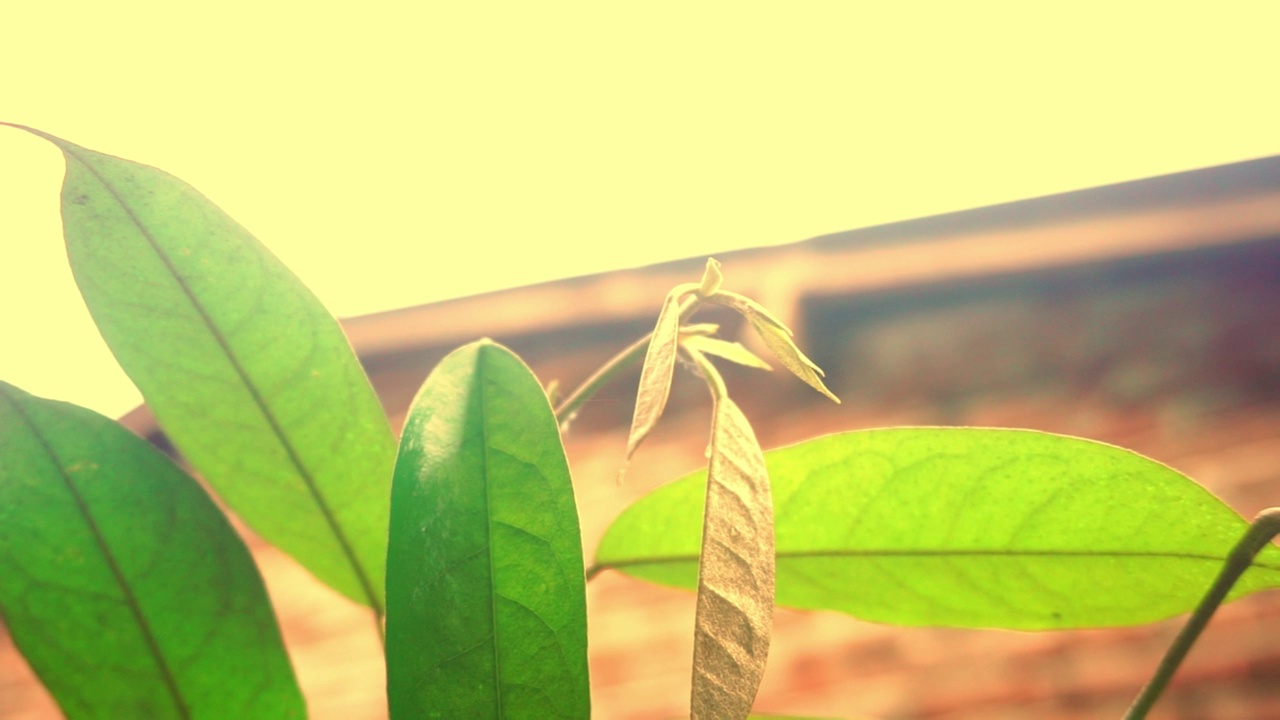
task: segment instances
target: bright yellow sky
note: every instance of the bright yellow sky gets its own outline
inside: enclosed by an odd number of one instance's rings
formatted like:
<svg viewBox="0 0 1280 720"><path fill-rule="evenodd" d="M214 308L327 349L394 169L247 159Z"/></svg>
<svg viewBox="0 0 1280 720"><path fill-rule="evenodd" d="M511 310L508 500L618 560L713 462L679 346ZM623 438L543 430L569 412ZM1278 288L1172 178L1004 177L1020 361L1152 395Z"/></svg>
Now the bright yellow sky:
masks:
<svg viewBox="0 0 1280 720"><path fill-rule="evenodd" d="M740 247L788 242L838 230L1280 153L1280 102L1275 89L1280 3L1061 3L1041 3L747 2L293 3L235 0L199 4L118 0L113 2L9 3L0 9L0 119L31 125L91 148L162 167L201 189L281 256L337 315L351 315L503 287ZM17 130L0 129L0 377L30 391L118 414L138 400L93 331L65 268L56 203L63 162L52 147Z"/></svg>

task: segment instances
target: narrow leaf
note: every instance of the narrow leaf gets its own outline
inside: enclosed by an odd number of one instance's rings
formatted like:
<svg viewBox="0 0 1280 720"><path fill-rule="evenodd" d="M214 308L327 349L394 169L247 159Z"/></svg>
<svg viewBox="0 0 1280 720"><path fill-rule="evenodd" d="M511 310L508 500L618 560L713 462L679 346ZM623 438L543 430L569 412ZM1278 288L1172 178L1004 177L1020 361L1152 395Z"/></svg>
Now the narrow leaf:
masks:
<svg viewBox="0 0 1280 720"><path fill-rule="evenodd" d="M255 530L343 594L380 610L382 605L388 492L395 444L383 412L340 327L308 289L242 227L186 183L157 169L101 154L33 130L59 147L66 157L67 172L61 197L66 244L75 278L103 337L174 443L233 510Z"/></svg>
<svg viewBox="0 0 1280 720"><path fill-rule="evenodd" d="M630 459L638 447L656 424L664 409L667 401L676 363L680 330L682 303L684 297L698 288L697 284L683 284L673 289L666 297L648 347L642 369L636 404L626 449L625 458Z"/></svg>
<svg viewBox="0 0 1280 720"><path fill-rule="evenodd" d="M681 338L681 345L686 348L694 350L704 354L719 357L744 366L771 371L771 366L739 343L701 335L693 335Z"/></svg>
<svg viewBox="0 0 1280 720"><path fill-rule="evenodd" d="M682 325L680 329L680 337L683 338L694 336L705 336L714 335L719 329L719 325L714 323L693 323Z"/></svg>
<svg viewBox="0 0 1280 720"><path fill-rule="evenodd" d="M0 381L0 612L15 642L68 718L303 718L305 708L260 576L246 547L205 492L161 453L111 420L72 405L37 398Z"/></svg>
<svg viewBox="0 0 1280 720"><path fill-rule="evenodd" d="M868 620L906 625L1048 629L1131 625L1157 621L1192 609L1245 529L1246 521L1200 486L1166 466L1126 450L1091 441L1024 430L901 428L836 434L765 454L776 506L777 602L783 606L841 611ZM657 490L631 506L611 526L597 550L595 572L611 566L645 580L694 589L704 476L695 474ZM1267 547L1236 587L1233 597L1280 585L1280 548Z"/></svg>
<svg viewBox="0 0 1280 720"><path fill-rule="evenodd" d="M715 400L710 458L707 476L697 592L691 709L694 720L747 718L764 674L770 641L774 590L774 552L773 507L762 453L749 422L727 394L717 373L703 355L690 353L712 387Z"/></svg>
<svg viewBox="0 0 1280 720"><path fill-rule="evenodd" d="M804 382L836 403L840 403L840 399L828 389L823 381L824 372L803 353L794 342L792 331L779 319L758 303L736 293L722 291L717 293L710 300L730 307L746 318L765 344L782 365Z"/></svg>
<svg viewBox="0 0 1280 720"><path fill-rule="evenodd" d="M430 375L410 409L395 470L388 564L387 662L391 718L588 718L589 712L585 600L580 534L570 477L555 420L542 389L528 368L507 349L484 340L452 352Z"/></svg>

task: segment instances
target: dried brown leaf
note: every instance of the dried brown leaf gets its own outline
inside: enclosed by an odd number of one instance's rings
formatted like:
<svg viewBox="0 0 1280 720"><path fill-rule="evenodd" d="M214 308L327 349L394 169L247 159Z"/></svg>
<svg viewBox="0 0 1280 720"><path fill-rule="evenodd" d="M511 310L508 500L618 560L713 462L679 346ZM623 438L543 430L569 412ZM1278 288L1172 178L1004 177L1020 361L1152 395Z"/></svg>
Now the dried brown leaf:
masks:
<svg viewBox="0 0 1280 720"><path fill-rule="evenodd" d="M715 356L745 366L769 371L773 368L766 362L739 343L702 335L695 335L681 338L682 346L705 354Z"/></svg>
<svg viewBox="0 0 1280 720"><path fill-rule="evenodd" d="M683 300L685 296L698 289L698 284L690 283L677 286L666 297L646 353L640 380L636 404L626 450L625 457L628 461L642 442L656 424L666 406L677 357Z"/></svg>
<svg viewBox="0 0 1280 720"><path fill-rule="evenodd" d="M718 373L700 352L686 350L711 385L715 403L697 598L691 709L694 720L722 720L748 717L764 673L770 641L775 579L775 560L772 499L763 455L750 424L736 404L728 397Z"/></svg>
<svg viewBox="0 0 1280 720"><path fill-rule="evenodd" d="M745 317L780 363L804 382L838 404L840 400L826 386L822 379L826 374L801 351L792 339L793 333L783 322L758 303L736 293L721 291L708 299L729 307Z"/></svg>

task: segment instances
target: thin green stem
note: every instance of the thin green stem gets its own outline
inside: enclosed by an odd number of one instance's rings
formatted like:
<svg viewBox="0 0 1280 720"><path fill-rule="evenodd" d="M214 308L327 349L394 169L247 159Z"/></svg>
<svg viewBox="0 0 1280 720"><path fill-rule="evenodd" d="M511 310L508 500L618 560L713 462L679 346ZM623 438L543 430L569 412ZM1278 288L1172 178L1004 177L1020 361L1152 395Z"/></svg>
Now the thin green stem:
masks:
<svg viewBox="0 0 1280 720"><path fill-rule="evenodd" d="M622 372L639 362L645 357L652 334L648 333L609 360L555 407L555 417L563 432L583 405L601 389ZM713 334L718 327L714 325L697 325L683 329L692 334ZM681 311L682 322L696 310L701 303L696 299L687 303Z"/></svg>
<svg viewBox="0 0 1280 720"><path fill-rule="evenodd" d="M555 408L556 420L563 430L578 412L583 404L621 372L640 361L646 352L653 333L648 333L609 360L580 385Z"/></svg>
<svg viewBox="0 0 1280 720"><path fill-rule="evenodd" d="M1251 566L1254 559L1280 532L1280 508L1270 508L1260 513L1228 556L1219 574L1165 654L1151 679L1136 698L1126 714L1123 720L1144 720L1171 680L1182 662L1216 611L1243 573Z"/></svg>

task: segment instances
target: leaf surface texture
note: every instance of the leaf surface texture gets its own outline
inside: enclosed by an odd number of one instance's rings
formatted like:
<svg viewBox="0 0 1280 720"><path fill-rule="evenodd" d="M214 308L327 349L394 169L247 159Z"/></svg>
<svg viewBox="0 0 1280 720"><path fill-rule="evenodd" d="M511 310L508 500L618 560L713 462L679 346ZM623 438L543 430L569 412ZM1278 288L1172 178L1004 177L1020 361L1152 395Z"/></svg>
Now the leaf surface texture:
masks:
<svg viewBox="0 0 1280 720"><path fill-rule="evenodd" d="M509 350L486 340L453 351L430 375L412 405L401 442L393 484L387 619L388 691L392 718L586 718L590 717L586 647L585 586L579 528L570 477L557 425L543 390L529 369Z"/></svg>
<svg viewBox="0 0 1280 720"><path fill-rule="evenodd" d="M175 445L227 504L259 534L294 557L320 579L351 598L380 610L383 600L387 497L396 448L384 412L338 324L304 285L252 235L192 187L161 170L86 149L34 130L63 150L68 167L62 192L62 211L68 255L77 284L104 339Z"/></svg>
<svg viewBox="0 0 1280 720"><path fill-rule="evenodd" d="M1162 464L1114 446L1035 431L956 428L899 428L853 432L824 437L764 454L774 495L777 551L777 604L789 607L836 610L868 620L905 625L1047 629L1133 625L1159 620L1192 610L1247 525L1240 516L1191 480ZM694 589L706 474L696 473L641 497L614 522L598 547L594 571L611 567L644 580ZM1266 547L1236 587L1233 597L1280 585L1280 548Z"/></svg>
<svg viewBox="0 0 1280 720"><path fill-rule="evenodd" d="M200 486L154 448L109 419L73 405L36 398L12 386L0 382L0 601L0 612L16 644L69 719L172 718L304 718L306 712L265 589L247 548Z"/></svg>

